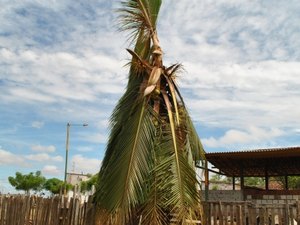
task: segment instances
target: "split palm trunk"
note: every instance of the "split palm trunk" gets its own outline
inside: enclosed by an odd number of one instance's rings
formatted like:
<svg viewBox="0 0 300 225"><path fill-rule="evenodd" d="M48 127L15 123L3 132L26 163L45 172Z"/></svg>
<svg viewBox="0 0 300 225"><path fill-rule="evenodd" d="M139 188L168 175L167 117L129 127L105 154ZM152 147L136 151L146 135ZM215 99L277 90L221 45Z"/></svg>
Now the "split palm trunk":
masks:
<svg viewBox="0 0 300 225"><path fill-rule="evenodd" d="M149 225L176 224L188 224L187 221L196 219L200 210L200 201L199 184L196 178L195 163L199 163L203 158L204 151L186 108L175 81L176 74L181 65L177 64L166 67L163 63L163 54L157 34L156 25L157 18L162 0L127 0L120 3L123 7L119 10L122 30L130 30L135 46L133 50L127 49L133 58L130 63L129 78L126 92L119 101L111 116L110 125L111 129L105 156L99 174L99 182L95 197L98 209L100 224L114 225L137 224Z"/></svg>

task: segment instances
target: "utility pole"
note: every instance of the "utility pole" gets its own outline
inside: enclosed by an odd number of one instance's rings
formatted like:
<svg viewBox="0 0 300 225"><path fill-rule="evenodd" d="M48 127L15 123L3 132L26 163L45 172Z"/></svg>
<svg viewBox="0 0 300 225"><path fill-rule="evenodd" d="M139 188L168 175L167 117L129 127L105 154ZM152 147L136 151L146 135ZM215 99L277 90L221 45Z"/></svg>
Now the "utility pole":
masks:
<svg viewBox="0 0 300 225"><path fill-rule="evenodd" d="M87 123L81 124L72 124L68 122L67 124L66 139L66 150L65 161L65 165L64 182L65 195L66 193L67 175L68 159L69 147L70 131L70 127L73 126L81 126L85 127L89 125Z"/></svg>

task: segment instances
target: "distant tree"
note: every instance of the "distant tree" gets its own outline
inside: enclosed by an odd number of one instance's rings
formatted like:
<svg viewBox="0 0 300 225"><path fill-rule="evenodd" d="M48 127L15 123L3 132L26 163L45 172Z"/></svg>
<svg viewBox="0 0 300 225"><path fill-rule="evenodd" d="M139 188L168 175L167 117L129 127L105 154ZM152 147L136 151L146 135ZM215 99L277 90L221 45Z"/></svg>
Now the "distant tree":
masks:
<svg viewBox="0 0 300 225"><path fill-rule="evenodd" d="M254 187L263 187L264 185L264 179L260 177L245 177L244 180L244 184L245 186ZM227 177L219 174L215 174L211 176L210 181L220 183L232 183L232 177ZM240 178L235 178L236 183L237 182L240 182ZM215 189L219 189L218 185L215 184Z"/></svg>
<svg viewBox="0 0 300 225"><path fill-rule="evenodd" d="M30 190L38 191L42 190L44 184L46 180L45 177L43 177L40 171L36 171L35 173L32 172L28 174L23 174L17 171L15 177L8 177L8 180L11 185L17 190L21 190L25 191L26 195L30 193Z"/></svg>
<svg viewBox="0 0 300 225"><path fill-rule="evenodd" d="M80 184L80 188L81 192L84 192L92 190L92 187L97 185L98 180L98 176L100 175L96 174L95 175L91 175L91 177L86 181L82 181Z"/></svg>
<svg viewBox="0 0 300 225"><path fill-rule="evenodd" d="M260 177L245 177L244 180L244 184L245 186L254 187L263 187L264 185L264 179Z"/></svg>
<svg viewBox="0 0 300 225"><path fill-rule="evenodd" d="M295 190L296 189L300 189L300 176L289 176L288 179L288 185L289 189ZM285 187L285 177L281 176L282 177L274 177L274 181L275 180L280 183L282 187Z"/></svg>
<svg viewBox="0 0 300 225"><path fill-rule="evenodd" d="M226 181L225 177L219 174L215 174L211 176L210 181L221 181L225 182Z"/></svg>
<svg viewBox="0 0 300 225"><path fill-rule="evenodd" d="M64 182L61 180L57 178L51 178L46 181L44 185L44 189L45 189L52 193L53 194L58 194L63 187L64 186Z"/></svg>
<svg viewBox="0 0 300 225"><path fill-rule="evenodd" d="M290 189L300 189L300 176L292 176L288 177L288 185Z"/></svg>
<svg viewBox="0 0 300 225"><path fill-rule="evenodd" d="M222 190L222 184L227 184L227 185L232 183L232 178L230 177L228 177L224 175L219 174L215 174L210 177L210 183L211 181L213 185L212 185L211 189L214 190Z"/></svg>

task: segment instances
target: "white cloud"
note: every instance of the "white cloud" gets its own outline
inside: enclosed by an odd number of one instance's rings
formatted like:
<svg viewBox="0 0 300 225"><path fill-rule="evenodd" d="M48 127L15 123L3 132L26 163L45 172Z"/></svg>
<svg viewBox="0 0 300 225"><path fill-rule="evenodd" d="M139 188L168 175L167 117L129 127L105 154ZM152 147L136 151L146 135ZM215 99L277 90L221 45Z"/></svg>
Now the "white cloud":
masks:
<svg viewBox="0 0 300 225"><path fill-rule="evenodd" d="M90 152L94 151L94 148L91 146L79 146L78 148L77 146L77 151L82 152Z"/></svg>
<svg viewBox="0 0 300 225"><path fill-rule="evenodd" d="M49 154L45 153L40 153L38 154L34 154L26 155L25 158L33 161L44 162L48 161L61 162L63 161L63 158L60 156L50 156Z"/></svg>
<svg viewBox="0 0 300 225"><path fill-rule="evenodd" d="M58 155L57 156L53 156L52 155L51 160L57 162L62 162L63 161L63 157Z"/></svg>
<svg viewBox="0 0 300 225"><path fill-rule="evenodd" d="M32 167L32 165L28 160L39 162L62 162L63 160L64 159L60 156L51 156L45 153L35 154L23 155L19 154L15 154L11 152L0 148L0 166L3 165L15 165L24 167L28 167L28 166Z"/></svg>
<svg viewBox="0 0 300 225"><path fill-rule="evenodd" d="M292 57L299 57L299 52L293 50L299 44L299 40L293 43L290 42L296 39L289 34L293 34L299 38L299 33L296 25L300 15L296 13L300 6L298 3L283 4L283 2L277 1L274 5L273 2L251 1L235 1L234 5L231 1L200 1L194 0L176 2L168 0L162 4L161 16L163 15L159 22L159 26L158 32L167 37L166 39L162 38L163 46L167 46L167 53L178 59L184 57L188 57L193 60L214 62L227 61L251 61L258 59L275 58L273 54L278 48L289 53L282 55L275 59L282 60ZM203 46L212 48L217 47L221 49L226 49L227 58L221 57L217 54L206 54L202 49ZM173 18L181 18L180 21Z"/></svg>
<svg viewBox="0 0 300 225"><path fill-rule="evenodd" d="M38 161L40 162L47 161L51 158L50 157L48 154L44 153L39 153L41 154L32 154L25 156L25 158L33 161Z"/></svg>
<svg viewBox="0 0 300 225"><path fill-rule="evenodd" d="M13 88L9 88L11 89L7 93L11 96L8 96L8 100L12 100L14 98L15 100L19 99L17 100L24 99L22 100L29 103L32 102L38 102L51 103L55 101L56 100L52 97L42 92L40 92L40 93L33 90L31 90L24 88L17 87Z"/></svg>
<svg viewBox="0 0 300 225"><path fill-rule="evenodd" d="M75 166L75 171L80 173L82 172L86 174L87 173L95 174L95 173L99 172L100 166L102 161L94 158L87 158L79 154L78 155L74 155L71 160L74 164Z"/></svg>
<svg viewBox="0 0 300 225"><path fill-rule="evenodd" d="M0 165L25 165L25 161L23 157L20 155L15 154L9 151L3 150L5 149L0 149Z"/></svg>
<svg viewBox="0 0 300 225"><path fill-rule="evenodd" d="M263 61L261 62L251 62L243 64L221 64L210 67L200 64L196 66L188 64L190 74L182 78L180 85L185 90L189 90L189 94L183 93L188 106L191 110L193 119L211 125L226 127L233 127L241 129L248 124L252 124L259 127L267 127L271 125L274 127L300 127L298 116L300 113L300 105L295 103L300 101L300 97L298 73L300 66L300 62L289 62ZM208 77L203 74L210 74Z"/></svg>
<svg viewBox="0 0 300 225"><path fill-rule="evenodd" d="M208 128L227 130L223 137L217 137L213 134L205 139L209 146L234 145L238 138L242 144L257 142L262 145L276 138L283 140L285 136L278 133L283 132L293 135L293 140L298 140L296 135L299 129L300 101L299 81L300 61L299 2L246 0L242 2L238 0L184 0L180 1L164 0L158 22L158 32L164 54L166 66L171 63L182 62L187 72L178 78L182 94L198 129L203 125ZM89 136L82 133L80 141L102 144L107 141L107 121L115 104L126 87L128 68L122 68L129 56L125 50L127 46L125 34L116 32L113 22L116 16L112 8L120 5L115 1L57 1L53 0L11 1L5 0L0 15L1 22L0 75L0 111L2 120L14 125L15 130L8 132L9 126L2 126L0 141L6 146L7 140L16 137L13 143L23 155L2 150L2 155L10 160L5 161L0 157L0 163L13 163L12 158L24 161L28 144L20 124L33 118L38 118L52 125L46 138L53 137L59 146L58 132L66 132L57 128L65 126L66 121L87 121L98 129ZM62 157L45 154L55 152L55 147L37 145L33 150L40 154L29 154L26 159L61 161ZM27 138L39 138L32 134L25 133ZM249 124L257 128L255 132L248 128ZM78 161L83 163L82 156L77 154ZM38 128L43 124L33 123L32 126ZM87 147L80 150L86 152L91 150ZM259 133L264 139L258 138Z"/></svg>
<svg viewBox="0 0 300 225"><path fill-rule="evenodd" d="M52 165L45 165L42 170L42 174L49 175L54 175L52 176L59 175L62 173L56 166Z"/></svg>
<svg viewBox="0 0 300 225"><path fill-rule="evenodd" d="M41 152L52 153L56 151L56 147L52 145L47 146L37 145L33 145L32 147L31 145L31 150L37 152Z"/></svg>
<svg viewBox="0 0 300 225"><path fill-rule="evenodd" d="M38 121L33 121L31 125L33 127L39 129L43 127L44 126L44 122Z"/></svg>
<svg viewBox="0 0 300 225"><path fill-rule="evenodd" d="M120 75L120 69L124 63L119 60L108 55L94 52L80 54L74 54L66 52L47 53L43 51L35 50L14 51L6 49L0 49L0 54L6 61L6 73L10 73L11 79L23 85L17 87L13 86L4 91L2 98L6 101L25 101L33 103L50 103L61 102L65 103L69 101L86 101L90 102L98 99L99 93L110 94L119 94L123 91L125 82L125 77ZM95 63L99 61L104 64ZM101 77L97 76L100 72Z"/></svg>
<svg viewBox="0 0 300 225"><path fill-rule="evenodd" d="M102 144L107 142L107 138L108 138L106 133L100 133L96 134L89 134L82 138L85 140L93 143L100 143Z"/></svg>
<svg viewBox="0 0 300 225"><path fill-rule="evenodd" d="M239 146L240 149L242 145L255 146L260 146L258 145L262 143L260 142L266 143L274 138L284 135L285 135L284 131L277 129L278 128L265 129L257 127L252 126L248 128L250 129L244 130L237 130L231 129L227 131L223 136L216 139L215 137L205 138L202 141L205 146L214 148L217 147L221 147L229 149L233 146Z"/></svg>

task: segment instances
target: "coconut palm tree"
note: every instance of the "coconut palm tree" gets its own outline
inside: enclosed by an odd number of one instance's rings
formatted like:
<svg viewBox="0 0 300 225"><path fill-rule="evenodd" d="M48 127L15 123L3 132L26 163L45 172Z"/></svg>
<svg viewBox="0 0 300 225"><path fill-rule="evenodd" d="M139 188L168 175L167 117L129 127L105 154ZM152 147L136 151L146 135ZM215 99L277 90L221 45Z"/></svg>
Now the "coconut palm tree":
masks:
<svg viewBox="0 0 300 225"><path fill-rule="evenodd" d="M176 74L182 65L176 64L166 67L163 63L163 53L159 41L156 28L157 17L162 0L125 0L121 2L122 7L119 11L122 30L129 30L135 46L133 50L127 49L131 56L128 84L126 92L119 101L111 116L110 123L111 130L104 159L99 174L99 183L95 195L95 201L98 206L99 217L103 224L119 225L128 224L158 225L174 223L185 224L187 220L195 218L200 206L199 184L196 178L195 164L203 159L203 148L197 134L175 81Z"/></svg>

